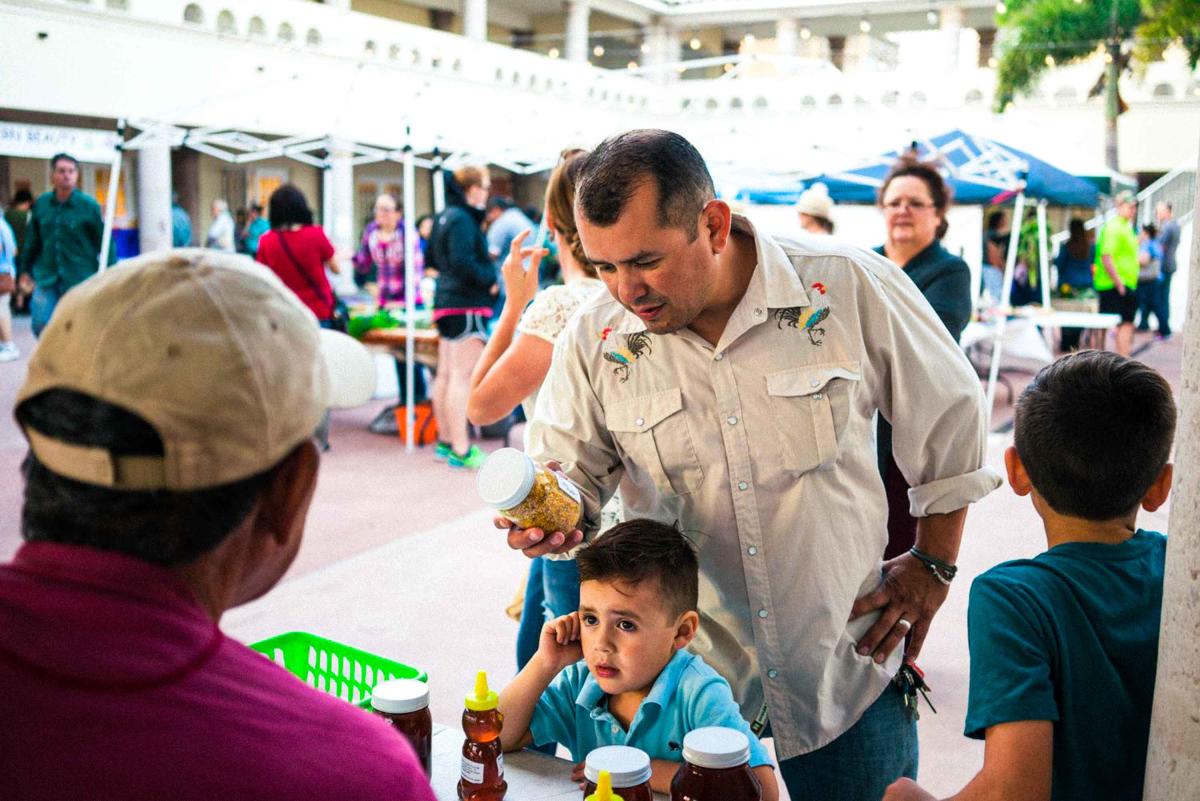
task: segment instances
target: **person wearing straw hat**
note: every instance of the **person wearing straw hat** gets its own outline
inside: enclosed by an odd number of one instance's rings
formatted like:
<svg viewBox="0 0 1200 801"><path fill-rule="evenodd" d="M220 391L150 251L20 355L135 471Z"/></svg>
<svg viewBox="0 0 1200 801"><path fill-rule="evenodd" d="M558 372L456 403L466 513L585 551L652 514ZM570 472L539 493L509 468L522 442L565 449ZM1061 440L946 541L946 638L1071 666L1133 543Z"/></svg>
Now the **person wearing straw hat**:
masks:
<svg viewBox="0 0 1200 801"><path fill-rule="evenodd" d="M823 183L817 181L800 195L795 207L799 218L801 228L809 233L817 235L831 235L834 231L834 224L832 220L832 213L834 202L829 194L827 186Z"/></svg>
<svg viewBox="0 0 1200 801"><path fill-rule="evenodd" d="M374 365L363 347L341 334L319 331L315 317L277 277L243 257L195 249L154 253L127 262L85 282L64 296L29 362L27 377L16 399L15 419L29 443L21 524L25 542L12 561L0 566L0 751L5 758L4 796L32 801L67 798L192 800L330 798L433 801L434 795L412 750L384 721L308 686L219 630L223 612L267 593L282 577L299 549L321 459L312 435L328 408L365 402L374 386Z"/></svg>

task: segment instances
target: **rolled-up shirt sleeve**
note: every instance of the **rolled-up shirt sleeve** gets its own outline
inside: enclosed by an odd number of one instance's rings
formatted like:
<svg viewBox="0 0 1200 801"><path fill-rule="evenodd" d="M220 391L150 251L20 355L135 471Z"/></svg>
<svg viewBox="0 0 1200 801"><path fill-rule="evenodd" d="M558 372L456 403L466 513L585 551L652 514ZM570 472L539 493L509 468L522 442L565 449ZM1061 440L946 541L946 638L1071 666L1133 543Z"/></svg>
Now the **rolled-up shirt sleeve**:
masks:
<svg viewBox="0 0 1200 801"><path fill-rule="evenodd" d="M529 423L528 454L537 462L558 461L566 475L580 488L584 503L584 519L580 526L587 540L599 530L602 507L615 493L624 469L612 437L605 424L603 409L590 383L577 330L568 327L557 339L550 369L539 393L533 420Z"/></svg>
<svg viewBox="0 0 1200 801"><path fill-rule="evenodd" d="M955 511L979 500L1001 484L1000 476L985 464L987 435L984 397L976 373L918 289L899 269L880 258L871 271L875 280L859 294L860 314L870 346L865 350L878 377L876 402L881 414L893 424L893 455L909 486L910 513L916 517Z"/></svg>

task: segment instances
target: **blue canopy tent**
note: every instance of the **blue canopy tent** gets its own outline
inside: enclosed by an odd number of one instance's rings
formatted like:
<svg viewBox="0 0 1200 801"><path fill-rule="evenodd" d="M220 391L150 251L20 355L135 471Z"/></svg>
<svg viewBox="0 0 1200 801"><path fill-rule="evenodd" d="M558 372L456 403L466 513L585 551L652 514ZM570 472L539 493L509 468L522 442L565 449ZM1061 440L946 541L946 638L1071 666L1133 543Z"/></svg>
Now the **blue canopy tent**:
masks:
<svg viewBox="0 0 1200 801"><path fill-rule="evenodd" d="M890 151L854 169L808 177L789 188L772 187L744 188L737 193L737 199L758 204L794 204L802 191L817 182L824 183L835 202L849 204L867 204L875 202L886 175L902 155L914 155L924 161L933 161L942 165L945 178L952 188L955 203L961 205L991 205L1014 202L1013 220L1023 220L1027 198L1037 201L1039 271L1043 307L1050 309L1049 267L1046 214L1047 205L1097 207L1101 196L1094 184L1057 168L1029 154L983 137L974 136L957 129L931 138L914 140L908 149ZM1011 231L999 303L1002 309L1010 304L1021 225L1013 224ZM987 409L992 408L999 368L1006 317L1001 314L995 336L987 392Z"/></svg>
<svg viewBox="0 0 1200 801"><path fill-rule="evenodd" d="M1096 207L1099 203L1099 193L1094 184L1057 168L1023 151L957 129L931 138L914 140L915 155L920 159L936 161L944 165L947 181L953 188L955 202L962 205L1002 203L1015 198L1023 186L1026 197L1056 205ZM757 204L790 204L797 200L801 192L816 182L825 183L834 201L840 203L874 203L884 178L901 155L914 152L910 149L889 151L854 169L811 176L800 181L793 187L747 187L738 191L736 199Z"/></svg>

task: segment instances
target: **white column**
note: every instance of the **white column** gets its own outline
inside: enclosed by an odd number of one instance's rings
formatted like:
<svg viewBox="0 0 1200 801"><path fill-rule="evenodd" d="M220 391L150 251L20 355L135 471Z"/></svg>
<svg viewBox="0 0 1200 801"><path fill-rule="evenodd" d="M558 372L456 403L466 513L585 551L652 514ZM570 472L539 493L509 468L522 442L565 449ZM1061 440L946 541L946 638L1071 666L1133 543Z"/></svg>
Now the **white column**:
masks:
<svg viewBox="0 0 1200 801"><path fill-rule="evenodd" d="M796 19L784 17L779 19L776 24L776 52L779 56L788 57L795 57L798 53L798 27Z"/></svg>
<svg viewBox="0 0 1200 801"><path fill-rule="evenodd" d="M1186 322L1182 329L1185 338L1179 402L1182 409L1176 426L1175 472L1169 526L1156 679L1143 798L1149 801L1180 801L1195 797L1195 789L1200 782L1200 725L1195 721L1200 704L1200 534L1200 416L1200 359L1195 357L1200 341L1200 236L1193 232ZM1196 193L1196 219L1200 219L1200 192Z"/></svg>
<svg viewBox="0 0 1200 801"><path fill-rule="evenodd" d="M324 182L325 196L323 206L325 215L322 221L326 232L335 248L335 257L342 266L342 273L337 279L339 286L348 287L353 283L352 270L349 265L355 242L354 219L354 184L351 152L333 143L329 160L329 167L325 171Z"/></svg>
<svg viewBox="0 0 1200 801"><path fill-rule="evenodd" d="M463 35L470 40L483 42L487 40L487 0L463 0Z"/></svg>
<svg viewBox="0 0 1200 801"><path fill-rule="evenodd" d="M589 32L588 25L590 9L588 0L571 0L568 6L566 29L566 57L570 62L587 63L590 52L589 45Z"/></svg>
<svg viewBox="0 0 1200 801"><path fill-rule="evenodd" d="M137 213L140 251L144 253L172 248L171 172L170 147L166 139L159 136L137 151Z"/></svg>
<svg viewBox="0 0 1200 801"><path fill-rule="evenodd" d="M681 60L681 46L679 32L661 23L655 23L644 28L644 39L646 46L644 67L658 67L669 64L675 64ZM669 83L676 79L677 73L673 70L654 70L646 73L648 78L658 83Z"/></svg>
<svg viewBox="0 0 1200 801"><path fill-rule="evenodd" d="M959 5L950 5L942 8L940 14L940 26L943 36L944 62L948 71L957 72L959 68L959 60L960 40L965 18L964 9Z"/></svg>

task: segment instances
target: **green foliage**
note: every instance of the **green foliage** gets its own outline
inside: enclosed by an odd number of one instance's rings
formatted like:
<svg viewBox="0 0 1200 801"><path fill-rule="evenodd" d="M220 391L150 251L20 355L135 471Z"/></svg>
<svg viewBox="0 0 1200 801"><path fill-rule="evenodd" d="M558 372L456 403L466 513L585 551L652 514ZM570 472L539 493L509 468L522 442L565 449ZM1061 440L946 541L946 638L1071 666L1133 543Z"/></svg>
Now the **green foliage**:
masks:
<svg viewBox="0 0 1200 801"><path fill-rule="evenodd" d="M1196 0L1141 0L1145 22L1136 30L1140 41L1136 52L1140 60L1147 61L1160 57L1167 41L1180 39L1188 55L1191 67L1195 68L1200 61L1200 3Z"/></svg>
<svg viewBox="0 0 1200 801"><path fill-rule="evenodd" d="M1009 0L1006 14L997 14L999 63L997 69L996 110L1003 110L1018 94L1030 91L1048 65L1045 57L1050 56L1058 63L1068 63L1086 58L1105 42L1109 34L1110 3L1106 0L1078 2L1074 0ZM1183 5L1196 4L1196 0L1115 0L1118 4L1118 35L1123 38L1129 35L1143 19L1142 4L1176 3Z"/></svg>

